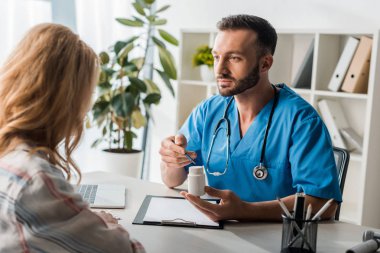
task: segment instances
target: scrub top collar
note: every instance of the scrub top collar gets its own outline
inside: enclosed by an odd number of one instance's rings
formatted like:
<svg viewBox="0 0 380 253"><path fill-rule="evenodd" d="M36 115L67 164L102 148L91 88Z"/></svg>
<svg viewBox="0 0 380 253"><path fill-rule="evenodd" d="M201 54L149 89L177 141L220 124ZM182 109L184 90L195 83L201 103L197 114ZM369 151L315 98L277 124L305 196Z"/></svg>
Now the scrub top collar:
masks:
<svg viewBox="0 0 380 253"><path fill-rule="evenodd" d="M274 98L273 98L267 102L267 103L260 111L250 125L247 130L244 136L242 138L240 134L239 114L237 106L235 101L233 101L227 114L228 119L229 118L231 126L231 138L230 143L231 157L236 152L240 153L239 150L243 151L248 147L249 147L252 140L258 138L263 139L265 130L269 117L272 106L274 102ZM281 99L281 94L283 89L281 89L277 91L278 93L278 107ZM272 127L275 127L276 117L276 109L273 116L273 123ZM226 102L228 103L232 97L227 97ZM280 85L276 85L277 88L282 88Z"/></svg>

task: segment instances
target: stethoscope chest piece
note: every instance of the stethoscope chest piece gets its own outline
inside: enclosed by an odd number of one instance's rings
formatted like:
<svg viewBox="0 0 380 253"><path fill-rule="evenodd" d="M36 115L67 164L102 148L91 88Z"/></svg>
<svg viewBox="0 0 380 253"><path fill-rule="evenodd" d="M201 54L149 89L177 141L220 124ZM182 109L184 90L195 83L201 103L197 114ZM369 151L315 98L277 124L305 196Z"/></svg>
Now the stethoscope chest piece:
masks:
<svg viewBox="0 0 380 253"><path fill-rule="evenodd" d="M262 180L266 179L268 175L268 171L266 167L261 163L259 165L254 168L253 172L253 176L258 180Z"/></svg>

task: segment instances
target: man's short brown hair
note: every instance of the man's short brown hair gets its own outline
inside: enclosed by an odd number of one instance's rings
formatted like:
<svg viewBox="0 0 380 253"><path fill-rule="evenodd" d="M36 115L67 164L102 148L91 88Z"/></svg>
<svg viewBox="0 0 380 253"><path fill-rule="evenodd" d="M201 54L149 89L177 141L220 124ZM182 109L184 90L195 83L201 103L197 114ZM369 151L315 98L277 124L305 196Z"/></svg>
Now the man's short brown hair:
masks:
<svg viewBox="0 0 380 253"><path fill-rule="evenodd" d="M257 35L257 39L256 44L258 48L259 53L259 57L269 53L273 55L275 51L277 40L277 34L275 30L271 24L266 20L262 18L256 16L250 15L232 15L221 19L222 20L217 23L217 27L220 31L242 29L246 29L254 31Z"/></svg>

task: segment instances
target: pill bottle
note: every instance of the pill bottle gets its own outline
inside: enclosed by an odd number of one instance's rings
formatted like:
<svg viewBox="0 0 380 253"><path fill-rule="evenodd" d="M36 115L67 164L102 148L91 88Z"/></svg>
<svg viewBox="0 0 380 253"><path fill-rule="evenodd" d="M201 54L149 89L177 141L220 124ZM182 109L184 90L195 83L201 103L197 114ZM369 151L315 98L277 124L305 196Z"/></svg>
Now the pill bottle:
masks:
<svg viewBox="0 0 380 253"><path fill-rule="evenodd" d="M204 170L203 166L191 166L190 168L189 166L188 183L188 193L189 193L196 196L201 196L205 194L204 190L205 186L205 177Z"/></svg>

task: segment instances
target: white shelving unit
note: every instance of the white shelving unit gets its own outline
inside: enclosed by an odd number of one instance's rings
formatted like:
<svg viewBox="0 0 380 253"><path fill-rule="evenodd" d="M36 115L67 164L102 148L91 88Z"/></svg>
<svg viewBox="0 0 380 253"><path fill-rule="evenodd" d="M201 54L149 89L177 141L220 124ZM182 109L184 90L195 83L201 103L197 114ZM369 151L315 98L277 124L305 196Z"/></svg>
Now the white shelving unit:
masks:
<svg viewBox="0 0 380 253"><path fill-rule="evenodd" d="M270 71L270 79L272 83L285 83L290 86L302 62L310 43L314 42L314 51L311 86L309 89L293 89L318 110L317 104L320 99L327 99L339 101L343 107L345 115L350 125L363 139L363 154L352 153L346 179L340 219L351 223L380 228L380 198L377 193L380 179L380 115L379 111L380 103L380 85L380 68L379 31L333 31L286 30L278 32L278 41L274 59L274 63ZM216 34L216 30L182 30L181 35L180 64L180 72L178 84L176 129L178 130L196 105L213 94L217 93L217 88L215 82L204 82L200 79L199 68L192 68L192 56L198 46L206 44L212 46ZM326 89L343 49L346 41L349 36L359 37L363 35L373 38L373 44L370 67L370 71L367 94L356 94L341 92L333 92Z"/></svg>

